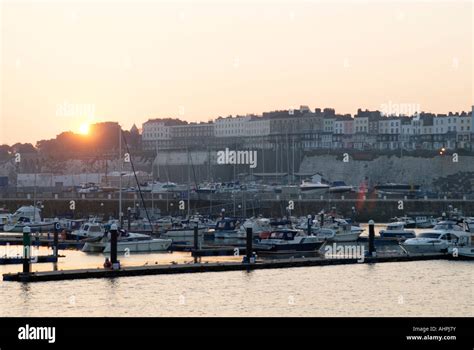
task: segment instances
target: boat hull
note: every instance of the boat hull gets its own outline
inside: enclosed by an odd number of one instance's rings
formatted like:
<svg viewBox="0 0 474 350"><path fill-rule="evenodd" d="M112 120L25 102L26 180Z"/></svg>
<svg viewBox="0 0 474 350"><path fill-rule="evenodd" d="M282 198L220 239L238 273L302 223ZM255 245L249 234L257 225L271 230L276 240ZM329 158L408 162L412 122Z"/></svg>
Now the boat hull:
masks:
<svg viewBox="0 0 474 350"><path fill-rule="evenodd" d="M357 241L361 233L362 232L350 232L352 233L348 233L336 234L328 239L329 242L350 242Z"/></svg>
<svg viewBox="0 0 474 350"><path fill-rule="evenodd" d="M214 234L214 238L219 239L246 239L246 233L235 230L233 231L215 231Z"/></svg>
<svg viewBox="0 0 474 350"><path fill-rule="evenodd" d="M410 254L420 254L439 253L443 253L447 252L449 245L446 243L435 243L413 244L402 244L404 243L400 244L403 248L405 250Z"/></svg>
<svg viewBox="0 0 474 350"><path fill-rule="evenodd" d="M318 250L323 246L324 242L312 242L310 243L300 243L294 244L290 243L286 244L270 244L258 243L254 245L254 250L258 252L259 251L285 252L302 251L314 251Z"/></svg>
<svg viewBox="0 0 474 350"><path fill-rule="evenodd" d="M149 240L136 241L122 242L117 242L117 252L121 253L130 252L143 252L164 251L168 250L172 243L171 239L153 239ZM110 249L111 247L110 243L107 243L103 251L105 253L110 253Z"/></svg>
<svg viewBox="0 0 474 350"><path fill-rule="evenodd" d="M161 237L166 238L168 238L174 240L179 239L194 238L194 229L185 229L181 230L169 230L161 235ZM199 228L198 231L198 235L200 238L204 234L205 228Z"/></svg>
<svg viewBox="0 0 474 350"><path fill-rule="evenodd" d="M21 233L23 232L23 228L27 226L31 229L31 232L46 232L50 230L53 230L54 226L54 223L44 223L40 224L4 224L3 227L3 232Z"/></svg>
<svg viewBox="0 0 474 350"><path fill-rule="evenodd" d="M411 232L395 231L387 231L381 230L380 233L381 238L384 239L405 239L414 238L416 237L415 233Z"/></svg>

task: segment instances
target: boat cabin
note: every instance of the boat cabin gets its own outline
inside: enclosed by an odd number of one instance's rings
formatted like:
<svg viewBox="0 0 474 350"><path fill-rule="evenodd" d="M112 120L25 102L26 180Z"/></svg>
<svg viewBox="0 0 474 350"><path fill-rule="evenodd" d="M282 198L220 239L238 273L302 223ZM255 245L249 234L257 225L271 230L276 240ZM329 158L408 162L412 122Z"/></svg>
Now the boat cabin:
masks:
<svg viewBox="0 0 474 350"><path fill-rule="evenodd" d="M268 239L283 240L292 240L301 232L297 230L278 230L276 231L272 231Z"/></svg>
<svg viewBox="0 0 474 350"><path fill-rule="evenodd" d="M216 223L215 230L218 231L230 231L238 229L240 226L240 220L236 218L225 218L221 220L220 220Z"/></svg>

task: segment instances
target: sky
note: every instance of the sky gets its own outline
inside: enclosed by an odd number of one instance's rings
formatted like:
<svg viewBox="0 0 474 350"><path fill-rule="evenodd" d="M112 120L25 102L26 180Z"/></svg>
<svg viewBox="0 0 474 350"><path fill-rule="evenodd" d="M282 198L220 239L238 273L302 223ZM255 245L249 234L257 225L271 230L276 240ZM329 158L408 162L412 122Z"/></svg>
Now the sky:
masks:
<svg viewBox="0 0 474 350"><path fill-rule="evenodd" d="M52 138L63 131L86 132L88 124L103 121L117 121L127 130L135 123L138 127L149 118L176 117L189 121L206 121L222 116L295 108L302 106L335 108L337 112L355 114L358 108L375 110L387 105L396 106L416 105L422 110L437 113L470 110L473 103L473 1L378 1L270 0L214 1L21 1L0 0L0 143L31 142Z"/></svg>

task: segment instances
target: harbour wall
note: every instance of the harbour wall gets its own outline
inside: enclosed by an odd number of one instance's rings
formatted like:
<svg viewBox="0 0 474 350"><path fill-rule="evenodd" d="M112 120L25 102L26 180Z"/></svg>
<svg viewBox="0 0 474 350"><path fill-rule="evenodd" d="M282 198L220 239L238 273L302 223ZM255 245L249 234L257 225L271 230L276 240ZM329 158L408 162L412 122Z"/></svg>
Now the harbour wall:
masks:
<svg viewBox="0 0 474 350"><path fill-rule="evenodd" d="M399 209L399 200L391 199L369 199L365 200L349 199L325 199L323 200L295 200L291 215L298 216L314 215L323 210L328 212L334 209L337 213L346 217L352 217L360 222L366 222L371 219L377 222L385 222L394 216L413 215L432 215L437 217L448 211L450 206L459 210L467 216L474 216L474 200L403 200L403 209ZM211 213L215 216L221 214L224 208L226 216L252 216L261 215L269 217L282 217L288 214L288 201L278 200L270 200L260 201L256 200L238 201L223 201L191 200L190 204L192 213L197 212L204 215ZM105 200L77 199L75 203L75 211L69 209L70 204L69 200L46 200L42 202L42 216L51 218L60 217L86 218L90 215L102 216L105 218L118 217L118 200ZM151 200L145 200L146 206L150 211L159 209L162 215L186 215L187 210L179 210L179 200L154 200L152 204ZM11 213L23 205L32 205L31 200L0 199L0 207L5 206ZM123 200L124 212L129 207L133 208L139 201ZM142 217L145 214L142 209Z"/></svg>

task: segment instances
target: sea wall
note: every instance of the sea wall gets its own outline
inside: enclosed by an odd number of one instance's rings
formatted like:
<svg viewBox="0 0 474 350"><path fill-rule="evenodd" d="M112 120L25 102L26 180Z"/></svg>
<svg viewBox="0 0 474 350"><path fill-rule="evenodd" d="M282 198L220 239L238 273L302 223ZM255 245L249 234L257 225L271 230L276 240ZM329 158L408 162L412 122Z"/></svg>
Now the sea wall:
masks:
<svg viewBox="0 0 474 350"><path fill-rule="evenodd" d="M370 184L374 184L388 182L398 182L412 184L419 184L428 189L432 186L433 182L438 178L456 174L462 172L474 172L474 157L470 156L459 156L458 162L453 162L452 156L437 156L432 158L428 158L407 156L400 157L394 156L381 156L372 160L354 160L349 157L348 163L343 161L343 156L339 157L332 155L320 155L318 156L306 156L301 163L299 171L305 173L318 173L322 174L324 178L330 181L343 180L349 184L356 185L368 180Z"/></svg>

